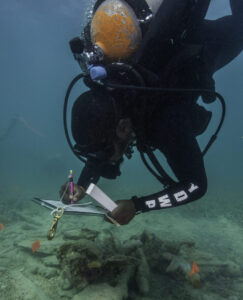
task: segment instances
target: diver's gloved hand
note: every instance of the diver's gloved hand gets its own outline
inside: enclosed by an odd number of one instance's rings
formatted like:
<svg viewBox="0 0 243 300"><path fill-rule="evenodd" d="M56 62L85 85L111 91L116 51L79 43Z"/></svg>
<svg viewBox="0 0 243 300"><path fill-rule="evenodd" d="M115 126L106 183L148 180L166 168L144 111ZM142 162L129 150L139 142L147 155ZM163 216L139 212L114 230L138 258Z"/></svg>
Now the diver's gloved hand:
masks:
<svg viewBox="0 0 243 300"><path fill-rule="evenodd" d="M70 204L71 200L73 200L73 202L76 202L82 199L85 195L85 190L83 187L76 185L78 184L73 184L74 192L74 193L72 196L69 186L69 182L66 182L66 183L62 185L60 189L59 194L62 199L62 202L66 204Z"/></svg>
<svg viewBox="0 0 243 300"><path fill-rule="evenodd" d="M119 200L115 203L119 205L108 215L111 217L121 225L125 225L129 223L134 217L136 215L136 211L134 203L132 200Z"/></svg>

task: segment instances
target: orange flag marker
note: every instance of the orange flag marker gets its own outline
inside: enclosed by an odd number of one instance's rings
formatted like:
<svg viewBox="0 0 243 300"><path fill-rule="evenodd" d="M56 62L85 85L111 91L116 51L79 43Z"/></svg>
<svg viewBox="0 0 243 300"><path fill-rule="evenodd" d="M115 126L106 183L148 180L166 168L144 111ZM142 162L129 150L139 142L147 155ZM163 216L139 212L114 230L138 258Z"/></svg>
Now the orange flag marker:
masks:
<svg viewBox="0 0 243 300"><path fill-rule="evenodd" d="M193 261L192 267L190 272L189 275L191 276L196 273L200 273L198 272L200 271L198 265L197 267L196 261Z"/></svg>
<svg viewBox="0 0 243 300"><path fill-rule="evenodd" d="M1 222L0 224L0 230L4 230L5 228L5 227Z"/></svg>
<svg viewBox="0 0 243 300"><path fill-rule="evenodd" d="M36 252L40 247L40 240L36 240L36 241L32 243L32 252Z"/></svg>

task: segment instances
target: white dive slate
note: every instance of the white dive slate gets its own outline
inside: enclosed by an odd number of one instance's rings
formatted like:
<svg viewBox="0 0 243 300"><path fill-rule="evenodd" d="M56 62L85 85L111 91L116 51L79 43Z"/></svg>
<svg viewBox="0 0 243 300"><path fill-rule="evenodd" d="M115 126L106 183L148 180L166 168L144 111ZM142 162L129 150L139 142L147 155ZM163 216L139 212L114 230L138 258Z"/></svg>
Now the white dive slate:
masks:
<svg viewBox="0 0 243 300"><path fill-rule="evenodd" d="M90 195L91 197L99 203L110 212L114 210L117 206L117 204L108 197L99 187L92 183L91 183L86 191L86 194Z"/></svg>
<svg viewBox="0 0 243 300"><path fill-rule="evenodd" d="M77 204L67 205L60 201L54 200L49 200L36 197L32 199L35 203L36 203L51 210L54 210L60 207L64 208L64 214L79 214L98 215L106 215L107 211L101 207L98 207L90 203Z"/></svg>

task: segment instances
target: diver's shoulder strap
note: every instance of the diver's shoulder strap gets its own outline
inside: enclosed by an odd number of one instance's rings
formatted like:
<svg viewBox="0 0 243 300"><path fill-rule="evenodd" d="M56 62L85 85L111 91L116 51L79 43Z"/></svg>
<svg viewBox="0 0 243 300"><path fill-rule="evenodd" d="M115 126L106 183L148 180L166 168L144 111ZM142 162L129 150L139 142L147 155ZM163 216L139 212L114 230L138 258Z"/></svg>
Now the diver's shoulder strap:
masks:
<svg viewBox="0 0 243 300"><path fill-rule="evenodd" d="M156 173L149 165L146 160L143 152L141 151L140 150L140 155L143 162L147 168L156 179L166 187L168 187L174 184L175 182L166 172L163 168L162 166L157 159L150 147L146 147L146 151L145 152L153 165L159 174Z"/></svg>

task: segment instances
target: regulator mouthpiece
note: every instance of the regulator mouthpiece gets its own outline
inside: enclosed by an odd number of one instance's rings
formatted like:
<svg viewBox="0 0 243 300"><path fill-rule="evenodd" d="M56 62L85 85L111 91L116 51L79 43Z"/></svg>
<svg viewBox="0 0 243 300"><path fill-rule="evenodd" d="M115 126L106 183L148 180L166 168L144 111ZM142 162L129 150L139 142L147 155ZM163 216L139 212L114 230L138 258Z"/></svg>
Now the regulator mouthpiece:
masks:
<svg viewBox="0 0 243 300"><path fill-rule="evenodd" d="M101 66L91 66L89 67L90 75L91 79L94 81L105 79L107 76L107 72L105 68Z"/></svg>

